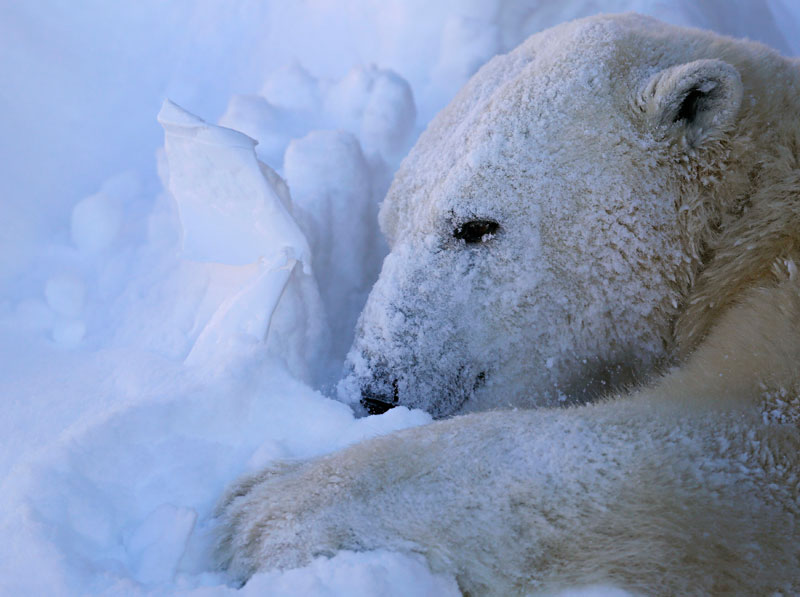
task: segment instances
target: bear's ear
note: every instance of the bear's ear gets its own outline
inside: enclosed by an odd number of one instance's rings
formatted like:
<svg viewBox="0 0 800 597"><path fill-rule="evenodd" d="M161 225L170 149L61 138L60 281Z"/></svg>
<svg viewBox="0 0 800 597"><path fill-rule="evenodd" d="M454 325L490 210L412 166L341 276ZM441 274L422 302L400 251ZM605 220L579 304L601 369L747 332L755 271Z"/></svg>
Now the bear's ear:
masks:
<svg viewBox="0 0 800 597"><path fill-rule="evenodd" d="M728 63L714 59L704 59L665 69L652 76L645 84L637 99L638 107L645 115L650 125L666 133L683 134L688 146L693 148L701 146L707 140L717 138L728 130L737 115L743 94L743 88L739 72Z"/></svg>

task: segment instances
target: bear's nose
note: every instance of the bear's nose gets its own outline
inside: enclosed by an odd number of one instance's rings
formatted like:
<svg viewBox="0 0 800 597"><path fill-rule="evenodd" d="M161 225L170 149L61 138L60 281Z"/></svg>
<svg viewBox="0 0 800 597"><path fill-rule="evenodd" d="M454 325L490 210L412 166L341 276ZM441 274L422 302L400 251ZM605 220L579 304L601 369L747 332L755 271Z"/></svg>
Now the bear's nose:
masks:
<svg viewBox="0 0 800 597"><path fill-rule="evenodd" d="M376 391L373 387L367 386L361 388L361 398L360 403L367 411L369 415L377 415L382 414L398 405L398 388L397 379L391 382L392 395L385 392Z"/></svg>

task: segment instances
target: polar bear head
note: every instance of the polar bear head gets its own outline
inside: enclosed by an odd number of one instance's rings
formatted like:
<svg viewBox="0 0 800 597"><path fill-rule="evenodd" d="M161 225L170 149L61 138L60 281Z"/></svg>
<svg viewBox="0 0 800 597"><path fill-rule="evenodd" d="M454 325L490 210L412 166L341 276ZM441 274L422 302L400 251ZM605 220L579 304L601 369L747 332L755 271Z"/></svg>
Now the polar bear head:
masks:
<svg viewBox="0 0 800 597"><path fill-rule="evenodd" d="M694 346L742 281L762 274L734 264L749 216L759 209L759 192L780 182L781 149L797 142L797 67L761 45L677 27L635 15L594 17L566 24L533 36L511 53L489 61L433 121L399 169L380 213L380 223L391 249L360 318L340 392L345 398L357 396L372 413L398 404L425 409L435 416L510 405L547 405L585 401L623 384L641 381ZM778 255L762 247L755 251L765 271ZM788 119L787 106L793 106L791 131L774 120Z"/></svg>

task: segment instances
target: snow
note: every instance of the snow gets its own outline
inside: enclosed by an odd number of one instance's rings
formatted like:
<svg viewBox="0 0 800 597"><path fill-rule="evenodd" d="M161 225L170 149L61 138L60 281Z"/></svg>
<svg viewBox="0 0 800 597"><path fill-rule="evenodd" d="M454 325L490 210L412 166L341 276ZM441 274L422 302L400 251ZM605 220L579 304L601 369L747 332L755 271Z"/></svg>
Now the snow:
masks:
<svg viewBox="0 0 800 597"><path fill-rule="evenodd" d="M98 252L109 248L115 239L121 225L122 215L122 210L115 198L102 191L78 202L72 210L71 231L72 242L80 249L89 252Z"/></svg>
<svg viewBox="0 0 800 597"><path fill-rule="evenodd" d="M284 166L288 185L292 190L296 216L305 231L312 248L316 279L323 302L326 306L333 343L331 350L335 358L341 360L351 343L356 316L364 302L372 282L380 265L380 258L384 252L374 227L353 226L353 222L375 222L377 218L377 195L373 189L374 174L363 153L358 139L352 134L342 131L314 131L303 137L292 141L286 150Z"/></svg>
<svg viewBox="0 0 800 597"><path fill-rule="evenodd" d="M76 276L68 274L57 274L49 279L45 284L44 293L48 306L55 312L61 315L75 317L79 315L82 310L84 303L85 288L80 279Z"/></svg>
<svg viewBox="0 0 800 597"><path fill-rule="evenodd" d="M398 165L418 134L482 63L549 25L599 11L637 10L680 24L691 24L764 41L788 54L800 54L797 6L787 0L765 0L745 3L635 0L548 2L389 0L385 2L203 2L71 3L52 1L0 7L0 88L3 219L0 223L0 386L4 406L0 450L0 595L225 595L234 590L211 564L214 501L238 475L279 459L309 458L379 434L431 421L426 413L398 408L378 417L356 418L348 405L330 399L357 317L387 249L376 228L377 208ZM245 595L458 595L454 579L432 574L422 559L397 553L373 552L323 556L304 569L260 573L242 590ZM601 588L584 594L614 594L614 588Z"/></svg>
<svg viewBox="0 0 800 597"><path fill-rule="evenodd" d="M183 236L183 255L189 260L238 265L249 264L273 252L285 252L288 258L302 263L309 261L308 248L305 239L261 169L253 148L258 142L235 130L207 124L167 99L157 117L165 131L165 147L169 170L169 189L178 206Z"/></svg>

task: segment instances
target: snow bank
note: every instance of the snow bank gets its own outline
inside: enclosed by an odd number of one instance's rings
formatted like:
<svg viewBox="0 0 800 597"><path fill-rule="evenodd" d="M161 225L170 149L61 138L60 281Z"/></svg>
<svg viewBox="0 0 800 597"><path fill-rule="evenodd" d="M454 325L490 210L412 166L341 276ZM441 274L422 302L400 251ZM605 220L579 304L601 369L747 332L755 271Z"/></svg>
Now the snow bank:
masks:
<svg viewBox="0 0 800 597"><path fill-rule="evenodd" d="M375 224L377 207L398 164L422 128L481 64L542 28L599 10L595 2L426 2L410 0L287 3L238 1L218 5L180 0L168 4L147 0L123 5L100 2L19 4L0 8L0 52L3 174L0 184L5 216L0 223L0 377L5 414L0 423L0 526L0 594L218 595L234 592L211 566L212 512L217 495L238 475L278 458L303 458L328 452L373 435L429 421L428 415L399 408L380 416L355 420L349 407L324 396L337 378L358 312L386 251ZM434 576L420 559L377 551L339 554L299 570L259 574L244 588L243 594L457 595L453 579ZM780 0L741 3L683 0L669 4L644 0L611 0L604 10L636 9L680 24L692 24L765 41L787 53L800 54L796 5ZM166 96L220 125L209 124L167 102L157 124L155 115Z"/></svg>
<svg viewBox="0 0 800 597"><path fill-rule="evenodd" d="M291 377L281 364L254 362L236 368L230 375L211 383L194 383L177 363L157 375L161 391L109 412L89 418L63 435L60 441L8 475L2 487L3 535L17 538L0 546L0 591L4 594L66 594L118 592L123 595L178 587L224 586L225 578L211 573L209 519L216 500L233 475L258 468L274 458L304 458L324 453L377 434L429 421L425 413L400 410L387 417L355 419L347 406L324 397ZM390 554L372 555L360 562L351 557L349 565L358 568L405 567L406 558ZM310 572L341 586L340 571L321 561ZM128 354L128 366L145 365L135 354ZM277 586L290 586L299 582L297 573ZM425 572L418 562L408 560L412 570ZM436 582L428 572L416 583ZM403 594L401 583L394 594Z"/></svg>

